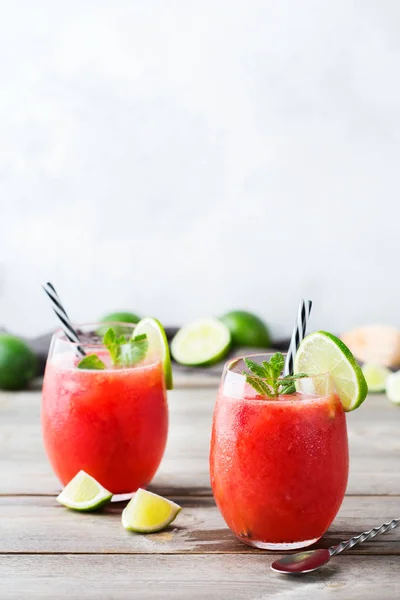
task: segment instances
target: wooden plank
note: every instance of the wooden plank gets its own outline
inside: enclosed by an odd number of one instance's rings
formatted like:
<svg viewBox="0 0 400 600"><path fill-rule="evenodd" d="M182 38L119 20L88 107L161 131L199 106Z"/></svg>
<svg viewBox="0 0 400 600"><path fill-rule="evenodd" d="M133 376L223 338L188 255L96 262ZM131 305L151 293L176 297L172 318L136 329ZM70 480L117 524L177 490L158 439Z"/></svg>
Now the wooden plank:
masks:
<svg viewBox="0 0 400 600"><path fill-rule="evenodd" d="M332 598L346 600L369 600L379 598L387 600L398 600L400 593L400 581L395 575L398 571L398 557L344 556L335 558L320 571L296 577L278 575L270 570L271 557L260 553L256 555L204 556L174 555L170 556L84 555L47 556L27 556L15 555L3 556L0 562L1 599L8 600L55 598L59 599L78 600L85 598L107 600L134 599L151 600L186 600L191 597L200 600L241 600L271 598L306 600L313 598L323 600Z"/></svg>
<svg viewBox="0 0 400 600"><path fill-rule="evenodd" d="M102 513L84 514L66 510L50 497L2 497L0 501L0 510L2 517L0 543L0 553L123 553L132 554L213 553L233 553L244 554L261 552L239 542L226 526L212 498L173 498L184 507L174 524L167 531L149 535L136 535L125 531L121 525L122 503L112 504ZM399 516L399 497L363 497L347 496L336 520L317 547L327 547ZM400 527L389 533L354 548L352 554L400 554Z"/></svg>
<svg viewBox="0 0 400 600"><path fill-rule="evenodd" d="M153 489L164 494L175 494L210 495L208 464L209 443L212 415L216 391L211 388L182 388L169 393L170 413L170 431L166 453L161 466L153 482ZM0 396L0 471L2 475L0 482L0 494L56 494L60 487L49 466L42 446L40 424L40 392L6 393L2 392ZM400 470L397 465L400 448L400 409L394 406L383 396L370 396L361 408L348 416L348 423L351 458L351 464L348 494L400 494Z"/></svg>

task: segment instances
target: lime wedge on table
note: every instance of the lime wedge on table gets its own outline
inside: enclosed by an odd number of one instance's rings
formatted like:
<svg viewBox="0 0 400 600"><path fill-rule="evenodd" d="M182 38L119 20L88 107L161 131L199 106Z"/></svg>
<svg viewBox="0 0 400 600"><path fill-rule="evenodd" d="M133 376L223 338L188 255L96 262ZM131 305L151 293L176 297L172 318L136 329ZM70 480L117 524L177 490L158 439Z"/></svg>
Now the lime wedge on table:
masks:
<svg viewBox="0 0 400 600"><path fill-rule="evenodd" d="M181 507L175 503L167 499L155 494L139 488L122 513L122 524L125 529L140 533L151 533L160 531L168 526L176 517L181 510Z"/></svg>
<svg viewBox="0 0 400 600"><path fill-rule="evenodd" d="M83 471L80 471L67 485L59 495L57 501L68 508L80 511L92 511L100 508L111 500L112 494L102 486L92 477Z"/></svg>
<svg viewBox="0 0 400 600"><path fill-rule="evenodd" d="M337 391L345 411L351 411L360 406L367 396L368 388L365 378L360 367L352 354L345 344L335 336L327 332L321 331L307 335L302 341L295 357L294 368L295 373L305 373L309 375L316 375L330 372Z"/></svg>
<svg viewBox="0 0 400 600"><path fill-rule="evenodd" d="M390 369L383 366L370 363L363 364L362 370L365 378L367 382L369 392L384 392L386 387L386 382L388 378L391 373Z"/></svg>
<svg viewBox="0 0 400 600"><path fill-rule="evenodd" d="M189 366L205 366L213 364L223 358L230 347L231 339L231 335L229 329L220 320L212 318L205 318L186 325L180 329L171 342L171 353L175 360L181 364Z"/></svg>
<svg viewBox="0 0 400 600"><path fill-rule="evenodd" d="M400 405L400 371L390 374L386 381L386 392L387 396L391 402L395 404Z"/></svg>
<svg viewBox="0 0 400 600"><path fill-rule="evenodd" d="M164 372L166 387L169 390L173 389L173 382L171 361L168 341L163 327L159 321L154 318L148 317L140 320L136 326L134 332L135 337L146 333L149 342L150 350L156 349L162 360Z"/></svg>

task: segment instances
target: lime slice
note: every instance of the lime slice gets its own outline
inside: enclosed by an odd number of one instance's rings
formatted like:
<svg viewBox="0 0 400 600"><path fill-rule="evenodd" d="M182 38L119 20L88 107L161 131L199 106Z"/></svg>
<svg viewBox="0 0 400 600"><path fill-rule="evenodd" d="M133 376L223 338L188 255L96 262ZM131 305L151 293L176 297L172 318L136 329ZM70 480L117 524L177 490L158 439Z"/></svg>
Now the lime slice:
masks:
<svg viewBox="0 0 400 600"><path fill-rule="evenodd" d="M184 365L193 366L205 366L213 364L223 358L229 349L231 342L231 337L229 329L220 320L212 318L205 318L186 325L180 329L173 339L171 345L171 351L172 355L176 361Z"/></svg>
<svg viewBox="0 0 400 600"><path fill-rule="evenodd" d="M330 372L345 412L351 411L361 405L368 393L368 387L361 369L351 352L343 342L335 336L327 332L319 331L306 336L301 343L296 355L294 363L294 371L298 373L305 373L312 376Z"/></svg>
<svg viewBox="0 0 400 600"><path fill-rule="evenodd" d="M386 394L390 401L395 404L400 405L400 371L396 371L398 372L392 373L387 377L386 383Z"/></svg>
<svg viewBox="0 0 400 600"><path fill-rule="evenodd" d="M125 529L139 533L151 533L160 531L168 526L176 517L181 510L181 507L175 503L158 495L139 488L122 513L122 524Z"/></svg>
<svg viewBox="0 0 400 600"><path fill-rule="evenodd" d="M154 318L148 317L140 320L136 326L134 332L135 337L146 333L149 343L150 350L156 350L162 360L166 387L169 390L173 389L173 381L171 360L168 342L164 329L160 322Z"/></svg>
<svg viewBox="0 0 400 600"><path fill-rule="evenodd" d="M66 486L56 499L61 504L71 509L79 511L92 511L100 508L110 501L112 494L102 486L92 477L82 470L81 470Z"/></svg>
<svg viewBox="0 0 400 600"><path fill-rule="evenodd" d="M362 368L363 373L367 383L369 392L384 392L386 387L386 382L388 377L391 373L390 369L383 366L370 363L365 363Z"/></svg>

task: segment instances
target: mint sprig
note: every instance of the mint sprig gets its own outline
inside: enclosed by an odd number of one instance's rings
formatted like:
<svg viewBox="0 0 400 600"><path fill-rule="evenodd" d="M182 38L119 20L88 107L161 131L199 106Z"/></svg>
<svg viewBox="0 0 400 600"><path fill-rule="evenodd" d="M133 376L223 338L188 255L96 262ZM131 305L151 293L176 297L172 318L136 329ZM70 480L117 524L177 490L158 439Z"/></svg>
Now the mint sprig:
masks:
<svg viewBox="0 0 400 600"><path fill-rule="evenodd" d="M86 356L78 363L77 368L81 369L94 370L103 370L107 367L102 360L95 354L91 354Z"/></svg>
<svg viewBox="0 0 400 600"><path fill-rule="evenodd" d="M147 353L149 344L147 338L147 334L140 334L142 335L136 336L127 343L123 344L120 348L119 362L120 366L130 367L144 359Z"/></svg>
<svg viewBox="0 0 400 600"><path fill-rule="evenodd" d="M281 377L281 374L284 367L284 356L279 352L273 355L269 361L264 361L260 364L253 361L247 358L243 359L250 373L243 371L242 374L246 377L246 381L256 390L258 394L272 398L276 398L280 395L295 393L295 381L300 378L308 376L303 373Z"/></svg>
<svg viewBox="0 0 400 600"><path fill-rule="evenodd" d="M117 336L115 329L109 328L103 337L103 343L109 351L109 353L114 367L131 367L145 358L148 350L148 342L146 333L134 337L128 341L123 335ZM104 363L95 353L84 357L76 366L81 369L101 370L107 368Z"/></svg>

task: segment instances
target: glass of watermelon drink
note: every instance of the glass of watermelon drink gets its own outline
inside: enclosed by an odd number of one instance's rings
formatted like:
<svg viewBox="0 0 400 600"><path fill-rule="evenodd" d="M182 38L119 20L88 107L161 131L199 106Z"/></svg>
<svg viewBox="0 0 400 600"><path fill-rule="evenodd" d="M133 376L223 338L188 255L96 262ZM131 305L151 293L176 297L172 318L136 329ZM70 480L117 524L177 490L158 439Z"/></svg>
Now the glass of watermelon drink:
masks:
<svg viewBox="0 0 400 600"><path fill-rule="evenodd" d="M246 366L243 358L230 361L225 365L214 412L210 457L211 484L216 503L227 524L236 536L245 543L261 549L286 550L309 546L318 540L326 531L335 517L342 503L348 479L348 445L345 415L330 374L297 379L296 392L271 398L260 395L247 381L242 373ZM271 357L265 354L248 357L260 364Z"/></svg>
<svg viewBox="0 0 400 600"><path fill-rule="evenodd" d="M59 331L54 335L51 344L44 377L42 409L42 424L44 445L53 470L64 486L82 469L89 474L111 492L115 494L133 492L149 483L157 470L165 449L168 427L168 411L162 359L152 346L151 339L145 357L130 367L113 366L108 348L102 342L105 325L97 323L78 327L81 344L87 355L96 354L106 366L101 370L82 369L77 367L80 359L77 355L76 345L67 340L63 332ZM113 327L119 336L124 335L128 341L131 337L136 325L124 323L107 323L106 328Z"/></svg>

